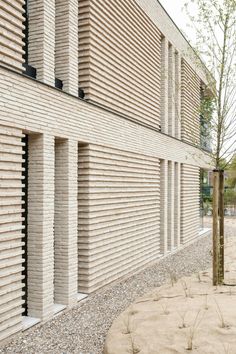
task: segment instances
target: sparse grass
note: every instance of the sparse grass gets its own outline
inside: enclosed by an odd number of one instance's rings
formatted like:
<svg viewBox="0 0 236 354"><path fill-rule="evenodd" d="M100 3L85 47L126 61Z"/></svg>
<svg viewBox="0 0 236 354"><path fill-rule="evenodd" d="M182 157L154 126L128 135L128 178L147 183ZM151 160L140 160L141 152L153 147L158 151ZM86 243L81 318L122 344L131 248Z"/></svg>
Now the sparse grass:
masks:
<svg viewBox="0 0 236 354"><path fill-rule="evenodd" d="M125 324L126 330L125 328L124 334L131 334L132 332L132 331L131 325L132 317L138 312L134 310L130 310L127 315L127 320Z"/></svg>
<svg viewBox="0 0 236 354"><path fill-rule="evenodd" d="M197 278L200 284L202 282L201 275L199 271L197 274Z"/></svg>
<svg viewBox="0 0 236 354"><path fill-rule="evenodd" d="M140 353L141 350L140 349L137 345L135 341L135 336L134 334L130 334L131 348L131 354L136 354Z"/></svg>
<svg viewBox="0 0 236 354"><path fill-rule="evenodd" d="M187 297L189 298L193 298L193 295L191 293L191 287L185 282L187 281L182 280L181 283L182 287L184 291L185 296L187 299Z"/></svg>
<svg viewBox="0 0 236 354"><path fill-rule="evenodd" d="M227 346L224 342L223 345L224 354L230 354L230 346L228 343Z"/></svg>
<svg viewBox="0 0 236 354"><path fill-rule="evenodd" d="M155 295L153 301L157 301L161 300L161 297L158 291L155 293Z"/></svg>
<svg viewBox="0 0 236 354"><path fill-rule="evenodd" d="M169 275L172 287L176 284L178 280L176 274L174 272L170 272Z"/></svg>
<svg viewBox="0 0 236 354"><path fill-rule="evenodd" d="M165 304L161 304L161 306L163 310L163 314L165 315L169 315L170 314L170 310L169 312L168 307L166 303Z"/></svg>
<svg viewBox="0 0 236 354"><path fill-rule="evenodd" d="M209 309L208 300L208 294L206 294L205 297L204 309L207 310Z"/></svg>
<svg viewBox="0 0 236 354"><path fill-rule="evenodd" d="M214 300L216 304L216 311L220 321L220 327L223 328L229 328L229 326L226 322L222 311L217 301L216 300L215 298Z"/></svg>
<svg viewBox="0 0 236 354"><path fill-rule="evenodd" d="M196 336L196 332L202 320L205 313L202 314L204 315L200 318L199 318L201 311L202 310L199 310L195 318L194 322L192 326L190 326L188 335L187 344L187 350L192 351L193 349L193 342Z"/></svg>
<svg viewBox="0 0 236 354"><path fill-rule="evenodd" d="M188 310L182 313L178 312L179 315L181 319L181 324L179 326L180 329L183 329L188 327L188 326L185 320L186 316L188 312Z"/></svg>

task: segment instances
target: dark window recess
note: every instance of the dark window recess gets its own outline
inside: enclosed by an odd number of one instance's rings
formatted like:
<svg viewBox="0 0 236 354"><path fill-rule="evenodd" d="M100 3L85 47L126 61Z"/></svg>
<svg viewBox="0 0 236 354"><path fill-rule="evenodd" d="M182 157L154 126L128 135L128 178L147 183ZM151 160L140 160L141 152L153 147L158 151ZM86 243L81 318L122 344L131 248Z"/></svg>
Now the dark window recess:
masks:
<svg viewBox="0 0 236 354"><path fill-rule="evenodd" d="M78 95L79 93L79 98L84 99L85 95L84 90L81 88L79 88L79 92Z"/></svg>
<svg viewBox="0 0 236 354"><path fill-rule="evenodd" d="M28 76L36 79L37 75L37 70L33 67L27 64L23 64L23 66L25 69L24 74Z"/></svg>
<svg viewBox="0 0 236 354"><path fill-rule="evenodd" d="M24 244L22 247L23 249L23 257L24 263L23 265L24 269L22 272L23 277L24 275L23 284L23 293L24 291L23 300L24 300L23 307L23 316L27 316L28 311L27 304L27 299L28 291L27 293L28 285L28 276L27 255L28 255L27 251L28 229L28 217L27 219L28 213L28 136L26 135L21 141L25 144L24 149L24 161L22 164L23 170L22 175L23 173L23 184L24 182L23 192L24 194L22 198L24 211L22 214L23 219L24 217L23 225L24 227L23 232L23 236L22 240Z"/></svg>
<svg viewBox="0 0 236 354"><path fill-rule="evenodd" d="M55 78L55 87L62 90L63 88L63 81L57 78Z"/></svg>
<svg viewBox="0 0 236 354"><path fill-rule="evenodd" d="M25 0L25 2L23 6L24 14L23 13L24 19L24 23L23 21L24 27L24 28L23 32L24 36L23 40L24 44L23 48L24 52L23 58L25 62L23 65L24 69L25 67L24 74L26 75L33 78L36 78L37 74L37 72L35 68L28 64L28 50L29 44L28 40L29 34L29 28L28 9L28 0Z"/></svg>

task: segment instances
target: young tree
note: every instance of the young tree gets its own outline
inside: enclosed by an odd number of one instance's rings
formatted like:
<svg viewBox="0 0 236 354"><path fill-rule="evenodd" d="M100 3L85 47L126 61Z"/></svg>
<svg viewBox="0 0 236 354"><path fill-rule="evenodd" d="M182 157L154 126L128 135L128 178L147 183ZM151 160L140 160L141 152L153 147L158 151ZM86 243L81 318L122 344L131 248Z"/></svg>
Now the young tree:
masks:
<svg viewBox="0 0 236 354"><path fill-rule="evenodd" d="M236 41L236 0L188 0L184 6L190 18L192 26L196 34L196 50L204 61L209 71L206 71L210 88L215 87L213 98L205 94L203 100L201 116L206 120L206 125L209 129L211 133L212 157L215 168L214 173L213 210L213 283L216 285L223 282L224 264L224 175L222 171L221 162L225 158L228 164L234 154L236 145Z"/></svg>

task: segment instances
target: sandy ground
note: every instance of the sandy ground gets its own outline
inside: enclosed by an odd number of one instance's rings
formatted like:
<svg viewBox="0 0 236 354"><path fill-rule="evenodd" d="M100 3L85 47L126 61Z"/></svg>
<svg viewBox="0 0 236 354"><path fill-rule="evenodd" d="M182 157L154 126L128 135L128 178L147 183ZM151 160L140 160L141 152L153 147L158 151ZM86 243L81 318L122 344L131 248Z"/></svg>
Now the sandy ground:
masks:
<svg viewBox="0 0 236 354"><path fill-rule="evenodd" d="M170 274L170 279L168 284L155 289L146 295L138 299L115 320L107 335L105 347L105 354L124 354L129 353L152 354L197 353L206 354L236 354L236 286L226 286L212 287L212 273L211 269L207 271L202 271L189 277L176 278L175 274ZM225 261L226 265L225 282L229 284L236 284L236 238L228 233ZM235 230L236 220L225 219L226 230L229 226Z"/></svg>

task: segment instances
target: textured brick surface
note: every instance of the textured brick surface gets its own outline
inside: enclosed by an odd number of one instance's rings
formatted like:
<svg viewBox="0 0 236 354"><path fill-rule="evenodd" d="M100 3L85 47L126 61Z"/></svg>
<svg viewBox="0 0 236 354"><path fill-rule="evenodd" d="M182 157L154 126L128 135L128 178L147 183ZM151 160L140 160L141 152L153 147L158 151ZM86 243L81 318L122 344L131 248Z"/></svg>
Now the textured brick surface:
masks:
<svg viewBox="0 0 236 354"><path fill-rule="evenodd" d="M55 21L56 25L55 30L55 38L56 42L55 49L55 74L57 78L63 81L63 90L78 97L78 0L55 0L56 12L56 17Z"/></svg>
<svg viewBox="0 0 236 354"><path fill-rule="evenodd" d="M37 81L11 71L7 67L19 72L22 68L23 34L22 0L0 0L0 236L0 325L0 340L21 330L23 275L22 239L23 234L22 197L23 193L22 172L23 153L21 139L25 132L29 137L28 242L28 315L46 320L53 316L55 302L70 306L75 304L78 290L89 293L122 276L141 268L148 263L197 237L199 229L199 168L209 168L210 157L193 145L199 143L199 110L201 81L205 80L204 71L187 52L188 44L156 0L109 1L81 0L29 0L29 63L37 69ZM84 89L87 102L78 99L78 85ZM63 92L54 88L55 77L63 81Z"/></svg>
<svg viewBox="0 0 236 354"><path fill-rule="evenodd" d="M78 187L77 183L78 167L78 143L75 141L62 140L56 139L55 148L55 199L54 214L54 253L55 257L54 266L54 302L60 304L71 305L76 302L78 290L77 285L77 281L78 267L77 269L78 260L77 243L78 245L77 222L77 197Z"/></svg>
<svg viewBox="0 0 236 354"><path fill-rule="evenodd" d="M196 166L191 166L183 163L181 174L181 241L185 244L191 241L196 238L200 229L200 169Z"/></svg>
<svg viewBox="0 0 236 354"><path fill-rule="evenodd" d="M40 318L45 320L51 316L53 311L53 295L54 291L53 286L54 252L53 231L54 209L54 138L46 134L29 135L29 147L28 196L28 246L27 250L28 254L28 312L29 316Z"/></svg>
<svg viewBox="0 0 236 354"><path fill-rule="evenodd" d="M161 33L140 7L135 0L122 0L118 2L114 0L81 0L80 5L80 43L82 50L80 50L80 58L84 63L79 67L80 77L80 86L85 89L86 98L99 103L103 105L156 128L160 130L160 93ZM86 62L84 56L88 50L88 56ZM85 5L88 9L85 13Z"/></svg>
<svg viewBox="0 0 236 354"><path fill-rule="evenodd" d="M55 136L76 139L80 142L95 143L116 148L170 160L174 160L178 162L198 165L202 167L208 167L211 160L205 153L198 149L175 139L134 123L105 110L72 97L52 88L21 76L16 76L15 74L0 68L0 89L3 93L0 99L1 121L8 125L16 126L23 129L34 132L47 132Z"/></svg>
<svg viewBox="0 0 236 354"><path fill-rule="evenodd" d="M54 86L55 80L55 0L28 0L29 26L29 54L28 52L29 60L29 64L37 69L37 79L43 82Z"/></svg>
<svg viewBox="0 0 236 354"><path fill-rule="evenodd" d="M79 197L78 201L79 207L79 288L81 292L90 292L120 277L129 273L158 258L160 251L160 166L159 159L94 145L89 145L79 149Z"/></svg>
<svg viewBox="0 0 236 354"><path fill-rule="evenodd" d="M199 106L200 98L200 79L195 72L187 62L183 60L181 74L182 72L181 91L181 134L183 140L195 145L199 145L200 141L200 104Z"/></svg>
<svg viewBox="0 0 236 354"><path fill-rule="evenodd" d="M22 163L23 145L21 141L23 135L19 129L6 127L0 125L0 340L22 329L21 322L22 304L23 302L21 298L23 294L22 289L22 283L23 277L21 273L23 269L22 260L22 240L21 242L23 228L22 221L23 204L22 200L23 194L22 189L23 185L22 172Z"/></svg>
<svg viewBox="0 0 236 354"><path fill-rule="evenodd" d="M1 0L0 3L0 64L11 68L19 72L23 71L22 70L23 58L24 51L23 50L23 8L24 0L13 0L9 1Z"/></svg>

